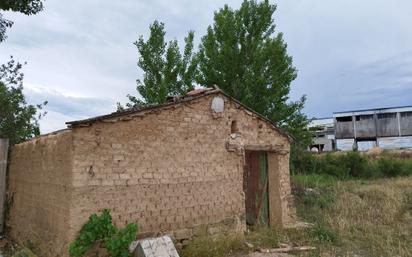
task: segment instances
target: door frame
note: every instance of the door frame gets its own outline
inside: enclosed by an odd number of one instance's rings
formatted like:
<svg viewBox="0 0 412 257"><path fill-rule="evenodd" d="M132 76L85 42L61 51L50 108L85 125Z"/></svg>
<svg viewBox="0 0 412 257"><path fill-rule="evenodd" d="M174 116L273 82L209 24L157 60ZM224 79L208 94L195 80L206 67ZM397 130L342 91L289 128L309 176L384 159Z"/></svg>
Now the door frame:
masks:
<svg viewBox="0 0 412 257"><path fill-rule="evenodd" d="M245 161L243 179L243 188L245 195L245 202L246 224L252 226L269 226L269 190L268 153L265 151L251 151L247 150L245 153Z"/></svg>
<svg viewBox="0 0 412 257"><path fill-rule="evenodd" d="M267 156L267 174L268 182L267 186L268 188L268 208L269 216L268 223L270 227L279 228L283 228L285 224L289 220L287 216L289 209L289 205L286 198L282 196L281 192L287 193L287 190L289 186L289 151L282 149L278 151L264 146L249 145L244 148L243 158L244 166L243 172L246 173L246 152L251 152L255 151L260 152L266 152ZM245 202L245 217L246 215L246 194L243 190L245 194L244 204ZM243 174L243 180L246 178ZM247 182L244 180L243 184ZM285 171L285 174L281 173Z"/></svg>

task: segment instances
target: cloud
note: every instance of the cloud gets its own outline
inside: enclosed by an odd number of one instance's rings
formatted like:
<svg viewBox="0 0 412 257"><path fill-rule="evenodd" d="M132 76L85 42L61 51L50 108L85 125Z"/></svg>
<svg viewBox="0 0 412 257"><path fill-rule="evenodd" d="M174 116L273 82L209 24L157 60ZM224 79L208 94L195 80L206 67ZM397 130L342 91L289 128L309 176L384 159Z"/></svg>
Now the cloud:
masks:
<svg viewBox="0 0 412 257"><path fill-rule="evenodd" d="M62 113L52 111L48 111L46 116L42 118L39 122L41 133L41 134L45 134L63 129L68 128L65 124L65 122L73 120L77 120L73 117L69 115L65 115Z"/></svg>
<svg viewBox="0 0 412 257"><path fill-rule="evenodd" d="M106 112L104 100L111 106L118 101L125 103L127 94L137 94L135 80L142 76L137 67L138 52L132 43L141 35L147 36L149 24L158 19L165 22L168 39L177 38L181 42L189 30L195 30L195 40L199 40L213 20L213 12L227 3L234 8L238 8L242 0L231 0L223 2L219 0L201 1L177 0L172 3L167 0L126 0L120 1L98 0L74 1L45 1L45 11L33 16L6 13L5 18L15 21L14 27L8 31L8 39L0 45L0 62L6 61L9 54L13 54L18 60L29 62L25 69L25 84L41 86L53 102L61 102L49 106L61 119L74 116L89 116L99 111ZM411 104L412 95L410 91L412 79L412 35L410 31L412 2L407 0L396 0L389 2L385 0L317 0L280 0L274 17L278 32L283 32L289 54L293 56L294 64L298 70L298 77L292 84L291 100L295 100L305 93L308 99L305 111L309 116L330 116L333 111ZM89 114L87 106L95 109ZM34 100L42 100L38 94Z"/></svg>
<svg viewBox="0 0 412 257"><path fill-rule="evenodd" d="M367 105L375 104L375 106L369 106L370 107L384 107L406 105L410 105L412 97L412 52L409 51L365 64L358 67L354 67L352 73L356 75L352 79L355 83L361 80L363 85L368 85L367 87L363 87L358 83L359 87L351 92L350 96L354 99L364 100L368 98L369 102ZM379 102L381 106L376 106Z"/></svg>
<svg viewBox="0 0 412 257"><path fill-rule="evenodd" d="M310 116L330 116L335 111L391 106L410 105L412 97L411 88L412 60L411 56L412 48L412 35L408 24L412 23L410 12L412 8L412 2L404 0L397 0L393 4L383 0L371 1L342 0L336 1L317 1L301 0L287 1L279 1L278 10L278 29L284 32L289 52L294 58L294 63L299 70L298 77L292 85L292 95L297 96L307 94L308 100L305 110Z"/></svg>
<svg viewBox="0 0 412 257"><path fill-rule="evenodd" d="M47 113L45 117L40 120L41 133L47 133L56 130L66 128L65 122L75 120L87 118L112 112L116 110L116 103L109 99L93 98L74 96L69 95L59 92L59 91L37 86L26 84L24 89L24 93L26 97L26 101L30 104L38 104L49 101L44 109Z"/></svg>

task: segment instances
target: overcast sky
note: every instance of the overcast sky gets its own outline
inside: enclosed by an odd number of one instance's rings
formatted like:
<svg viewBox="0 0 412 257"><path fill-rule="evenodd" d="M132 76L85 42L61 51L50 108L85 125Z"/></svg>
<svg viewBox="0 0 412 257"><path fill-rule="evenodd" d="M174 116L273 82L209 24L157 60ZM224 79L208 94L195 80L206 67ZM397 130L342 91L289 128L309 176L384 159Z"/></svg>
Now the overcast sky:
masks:
<svg viewBox="0 0 412 257"><path fill-rule="evenodd" d="M8 30L8 39L0 45L0 62L4 64L10 54L20 61L27 61L25 68L25 91L29 103L36 104L48 99L47 115L41 122L41 129L43 133L66 127L64 122L88 117L115 111L117 101L125 104L127 94L135 94L135 80L141 76L136 64L138 56L134 43L140 34L147 35L149 24L156 19L166 22L167 38L182 40L188 30L194 30L197 40L204 34L208 25L212 23L213 12L227 3L237 9L242 1L226 0L193 1L189 0L124 0L120 1L104 0L74 0L68 1L46 0L44 11L35 16L6 13L5 18L15 21L13 28ZM364 108L412 105L412 1L408 0L315 0L281 0L276 2L278 7L275 17L278 32L283 32L291 55L298 70L298 77L292 84L291 99L295 100L305 93L308 99L305 112L310 117L331 117L332 112Z"/></svg>

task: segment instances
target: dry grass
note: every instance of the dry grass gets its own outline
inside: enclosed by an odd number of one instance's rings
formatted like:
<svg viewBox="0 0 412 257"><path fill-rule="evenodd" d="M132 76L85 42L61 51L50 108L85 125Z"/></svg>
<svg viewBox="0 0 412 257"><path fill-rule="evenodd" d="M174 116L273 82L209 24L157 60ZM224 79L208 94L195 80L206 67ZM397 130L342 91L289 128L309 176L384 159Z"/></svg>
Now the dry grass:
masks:
<svg viewBox="0 0 412 257"><path fill-rule="evenodd" d="M412 257L412 177L376 180L361 180L341 181L322 176L311 175L303 177L294 177L297 211L301 220L314 223L314 227L302 230L293 230L277 231L267 228L262 228L246 233L245 236L221 235L216 237L202 236L195 239L181 252L181 257L211 257L246 256L248 251L258 248L277 248L281 242L297 246L308 245L318 247L316 251L294 253L299 256L320 257ZM244 241L253 244L254 248L245 247ZM306 190L309 186L313 190Z"/></svg>
<svg viewBox="0 0 412 257"><path fill-rule="evenodd" d="M275 248L279 246L279 240L282 235L276 230L266 227L258 227L244 234L222 234L213 236L207 235L202 235L194 238L189 244L180 251L180 256L185 257L207 257L246 256L248 252L256 250L258 248Z"/></svg>
<svg viewBox="0 0 412 257"><path fill-rule="evenodd" d="M244 243L244 239L243 235L233 234L228 234L226 235L222 234L220 235L212 236L206 235L202 235L193 239L190 244L183 248L179 253L181 257L223 257L232 255L235 252L243 252L245 249Z"/></svg>
<svg viewBox="0 0 412 257"><path fill-rule="evenodd" d="M302 218L308 218L317 225L328 229L338 238L333 242L321 242L311 241L319 246L320 250L315 256L368 256L372 257L403 256L412 256L412 177L369 181L357 181L339 182L329 185L328 189L333 191L334 199L327 207L308 207L303 204L305 199L297 198ZM326 188L317 188L322 193L314 198L321 199Z"/></svg>
<svg viewBox="0 0 412 257"><path fill-rule="evenodd" d="M412 178L400 178L391 180L383 180L376 183L370 183L362 186L359 182L347 184L349 190L343 190L335 202L326 216L327 221L330 226L336 229L342 238L348 241L347 243L362 252L367 253L367 256L412 256Z"/></svg>

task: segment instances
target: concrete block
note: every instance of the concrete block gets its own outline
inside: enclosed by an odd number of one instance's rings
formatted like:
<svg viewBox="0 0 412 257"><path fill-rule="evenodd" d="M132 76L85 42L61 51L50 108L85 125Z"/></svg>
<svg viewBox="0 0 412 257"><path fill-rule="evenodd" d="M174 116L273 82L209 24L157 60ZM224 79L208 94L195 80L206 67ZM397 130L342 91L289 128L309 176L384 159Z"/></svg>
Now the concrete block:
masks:
<svg viewBox="0 0 412 257"><path fill-rule="evenodd" d="M129 248L130 252L132 252L134 257L179 257L178 253L170 237L166 235L161 237L144 239L132 242Z"/></svg>

